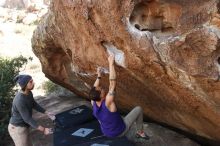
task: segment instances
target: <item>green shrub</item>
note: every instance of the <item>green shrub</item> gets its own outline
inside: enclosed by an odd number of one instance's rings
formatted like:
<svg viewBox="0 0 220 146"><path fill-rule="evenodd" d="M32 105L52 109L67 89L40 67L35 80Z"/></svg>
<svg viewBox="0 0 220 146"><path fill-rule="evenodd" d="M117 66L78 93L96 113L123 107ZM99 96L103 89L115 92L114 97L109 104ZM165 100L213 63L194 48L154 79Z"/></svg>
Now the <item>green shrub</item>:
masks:
<svg viewBox="0 0 220 146"><path fill-rule="evenodd" d="M19 71L25 63L26 65L28 61L28 59L22 56L11 59L5 59L1 57L0 58L0 136L1 142L0 140L0 145L4 145L3 143L5 138L8 136L7 128L10 116L11 109L11 105L13 98L15 95L16 89L14 88L15 84L13 80L13 79L17 74L18 76Z"/></svg>
<svg viewBox="0 0 220 146"><path fill-rule="evenodd" d="M45 81L42 85L42 87L45 91L46 95L53 95L63 97L72 97L76 95L71 91L59 85L52 82L53 81L47 80L49 81Z"/></svg>
<svg viewBox="0 0 220 146"><path fill-rule="evenodd" d="M59 85L56 84L49 80L49 81L44 82L43 85L43 89L45 90L46 94L49 94L54 92L58 90L59 90Z"/></svg>
<svg viewBox="0 0 220 146"><path fill-rule="evenodd" d="M16 29L13 31L17 34L22 33L22 30L20 29Z"/></svg>

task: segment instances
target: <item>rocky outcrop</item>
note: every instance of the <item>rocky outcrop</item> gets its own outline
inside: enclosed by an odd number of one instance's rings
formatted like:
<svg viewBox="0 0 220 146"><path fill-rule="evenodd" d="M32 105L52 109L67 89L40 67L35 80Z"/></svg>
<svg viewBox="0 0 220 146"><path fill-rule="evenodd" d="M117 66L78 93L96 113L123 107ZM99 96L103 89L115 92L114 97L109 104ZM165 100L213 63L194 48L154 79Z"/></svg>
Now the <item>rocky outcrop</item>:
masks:
<svg viewBox="0 0 220 146"><path fill-rule="evenodd" d="M1 6L7 8L25 9L31 10L34 11L39 10L39 8L46 7L44 6L49 5L50 1L51 0L1 0L0 5Z"/></svg>
<svg viewBox="0 0 220 146"><path fill-rule="evenodd" d="M41 62L43 71L47 77L67 88L79 95L86 97L89 89L92 85L96 77L96 68L100 66L106 69L106 73L101 82L106 89L108 86L108 67L107 58L108 52L114 52L116 57L117 85L117 99L118 107L123 110L128 110L137 105L143 106L145 116L192 133L212 139L220 140L220 81L218 81L220 73L220 63L217 61L220 56L220 18L219 13L220 5L217 0L197 0L193 1L181 0L92 0L85 1L77 0L53 0L48 13L44 18L33 35L32 44L34 52Z"/></svg>
<svg viewBox="0 0 220 146"><path fill-rule="evenodd" d="M24 10L20 10L4 8L0 7L0 22L4 22L3 23L7 22L22 23L26 25L37 25L41 19L42 16L46 14L48 9L46 8L44 8L31 12Z"/></svg>

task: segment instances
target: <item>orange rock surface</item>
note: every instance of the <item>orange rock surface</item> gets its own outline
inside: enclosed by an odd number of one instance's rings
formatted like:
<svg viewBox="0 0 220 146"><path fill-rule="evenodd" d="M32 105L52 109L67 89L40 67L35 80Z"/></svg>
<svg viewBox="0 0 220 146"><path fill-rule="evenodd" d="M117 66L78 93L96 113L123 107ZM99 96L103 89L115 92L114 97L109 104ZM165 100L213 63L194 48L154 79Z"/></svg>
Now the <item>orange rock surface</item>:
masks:
<svg viewBox="0 0 220 146"><path fill-rule="evenodd" d="M108 64L107 60L108 52L115 52L116 60L117 82L117 95L116 100L120 109L128 111L135 106L139 105L143 107L145 115L155 120L204 137L216 140L220 140L220 82L218 78L220 74L220 65L217 61L220 56L220 20L219 14L220 5L218 1L214 0L196 0L194 1L182 0L75 0L52 0L49 12L43 19L41 23L33 34L32 42L33 50L36 55L41 61L43 71L49 79L69 89L82 97L86 97L89 90L96 78L96 67L102 67L106 69L106 73L102 79L103 86L108 90Z"/></svg>

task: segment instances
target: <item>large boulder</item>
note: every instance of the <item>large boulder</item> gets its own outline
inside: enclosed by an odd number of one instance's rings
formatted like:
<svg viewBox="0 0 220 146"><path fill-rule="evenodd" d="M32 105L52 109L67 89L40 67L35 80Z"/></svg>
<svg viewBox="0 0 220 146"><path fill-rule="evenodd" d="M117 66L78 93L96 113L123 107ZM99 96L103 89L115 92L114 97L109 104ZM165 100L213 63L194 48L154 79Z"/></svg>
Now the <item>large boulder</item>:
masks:
<svg viewBox="0 0 220 146"><path fill-rule="evenodd" d="M53 0L48 13L44 18L34 33L32 40L33 51L41 62L43 71L47 77L83 97L87 96L89 90L96 78L96 68L99 66L106 69L106 73L102 79L102 85L108 90L108 64L107 60L108 52L113 52L116 56L117 86L117 92L116 101L120 109L126 111L135 106L139 105L143 107L145 115L155 120L204 137L220 141L220 82L218 79L220 75L219 64L217 60L220 56L220 5L218 0L197 0L193 1L183 0L90 0L86 1L76 0Z"/></svg>

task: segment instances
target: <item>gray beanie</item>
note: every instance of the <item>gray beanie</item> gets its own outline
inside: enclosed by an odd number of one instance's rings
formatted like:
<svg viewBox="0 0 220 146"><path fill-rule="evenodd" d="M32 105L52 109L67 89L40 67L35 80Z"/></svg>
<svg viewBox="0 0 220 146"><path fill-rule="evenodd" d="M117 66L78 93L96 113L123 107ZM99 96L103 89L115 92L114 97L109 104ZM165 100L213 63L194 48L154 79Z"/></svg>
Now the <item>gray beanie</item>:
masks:
<svg viewBox="0 0 220 146"><path fill-rule="evenodd" d="M17 75L14 79L15 82L19 84L21 88L24 88L32 78L30 75Z"/></svg>

